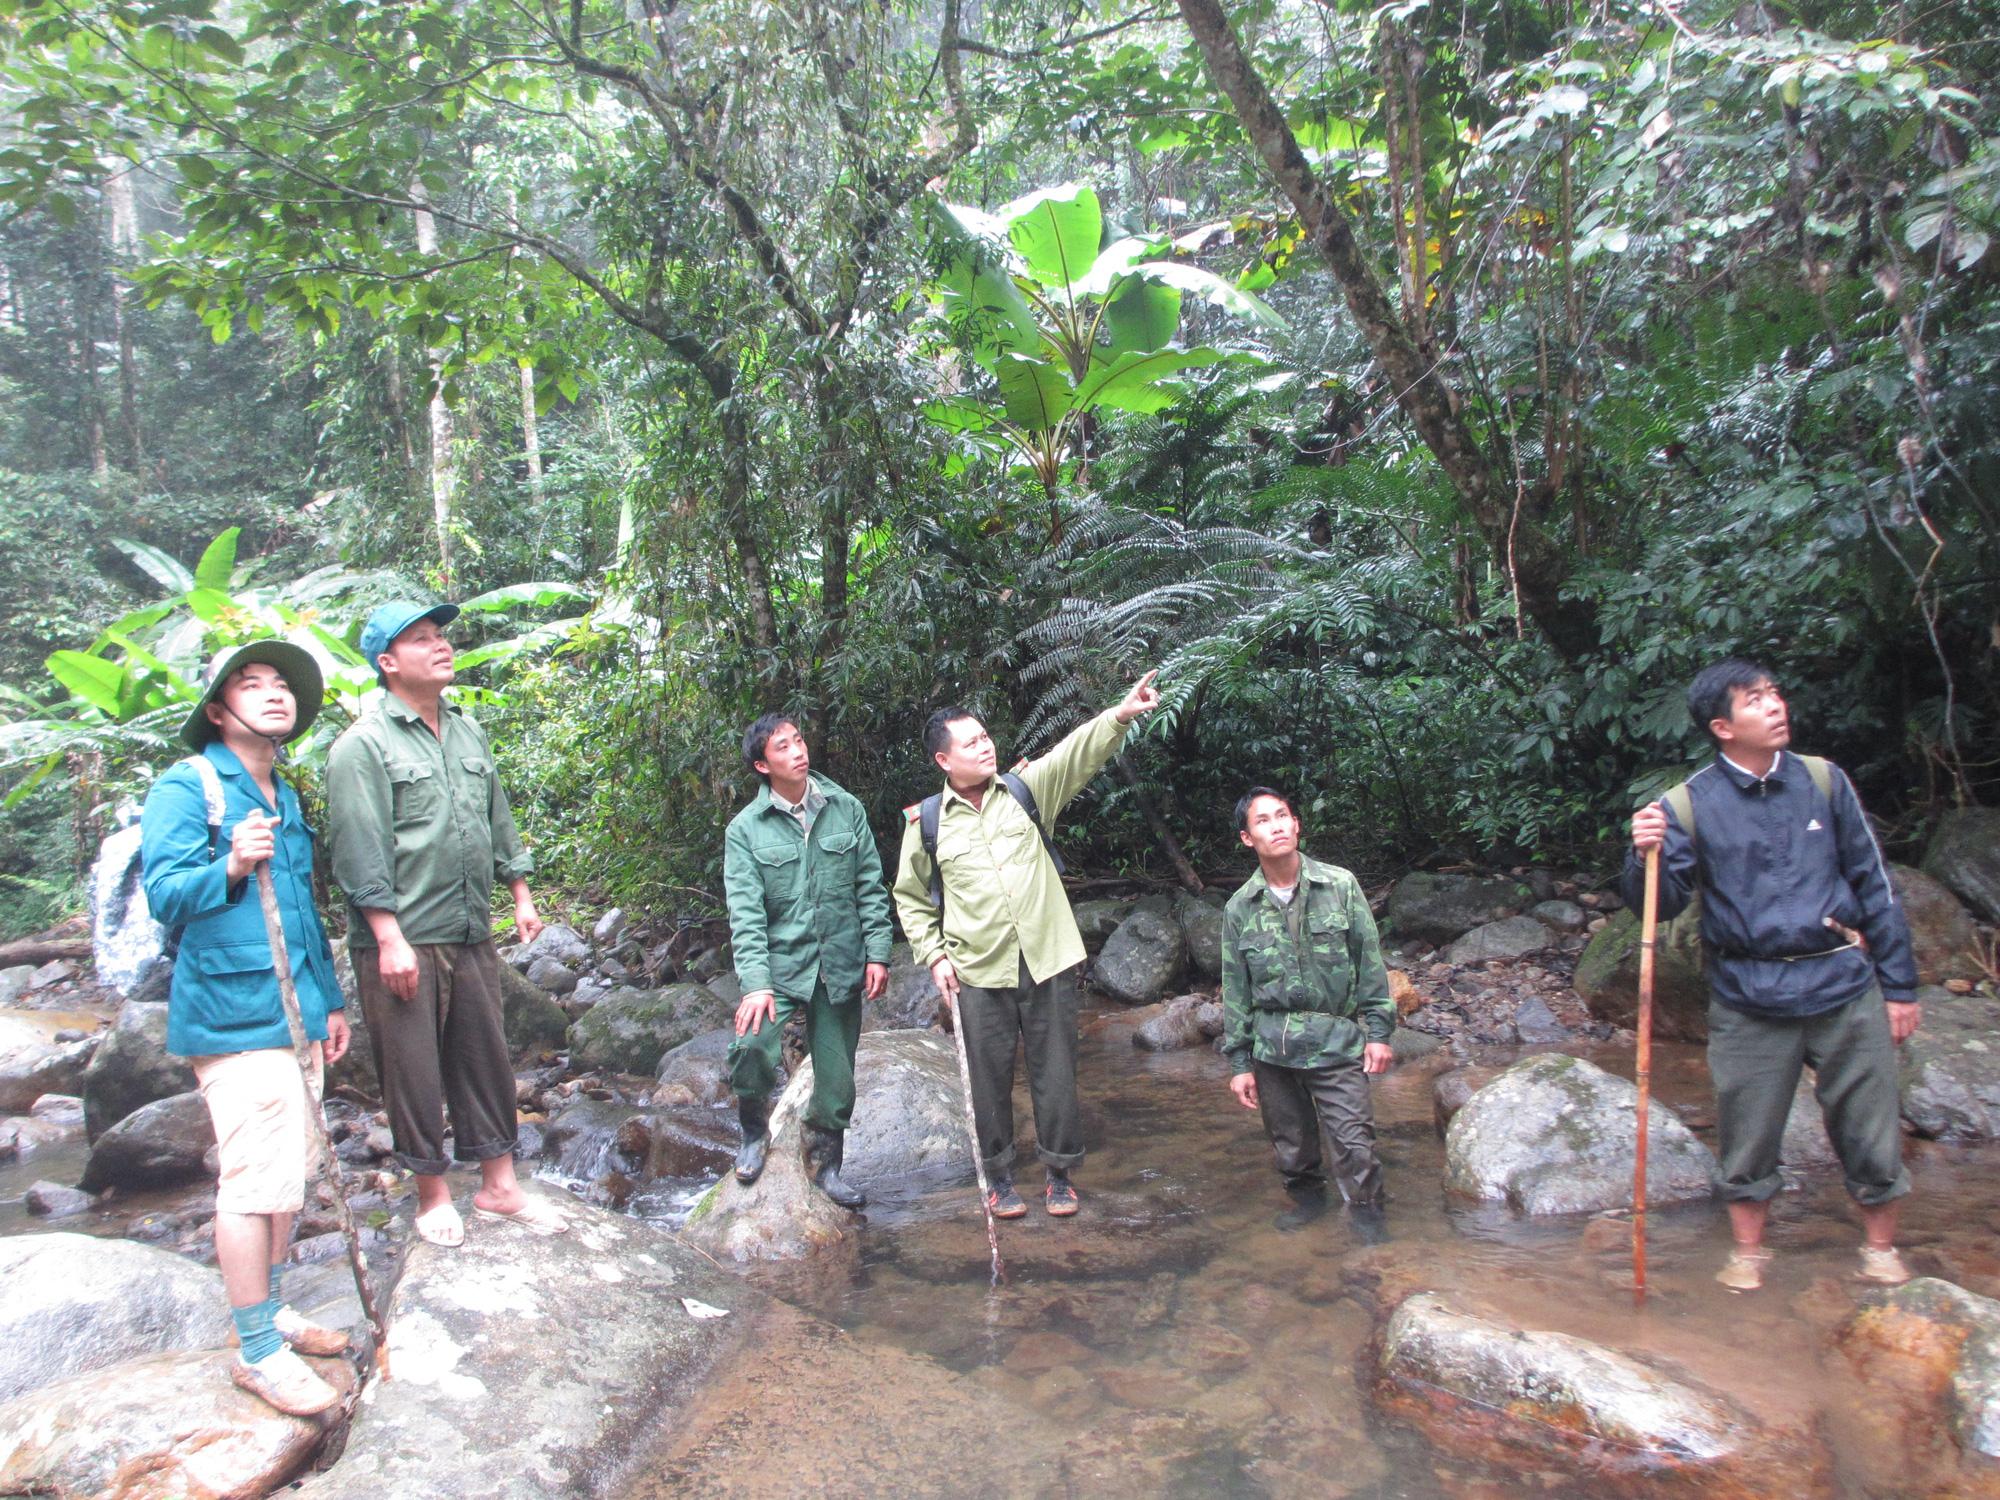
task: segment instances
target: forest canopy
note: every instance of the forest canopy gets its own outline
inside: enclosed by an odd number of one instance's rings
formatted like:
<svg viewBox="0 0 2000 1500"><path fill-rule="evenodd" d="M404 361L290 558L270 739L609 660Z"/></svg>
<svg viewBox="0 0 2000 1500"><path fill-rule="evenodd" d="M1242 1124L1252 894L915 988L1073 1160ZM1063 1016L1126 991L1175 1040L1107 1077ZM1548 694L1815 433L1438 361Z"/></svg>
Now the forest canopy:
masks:
<svg viewBox="0 0 2000 1500"><path fill-rule="evenodd" d="M1732 652L1768 661L1794 699L1802 743L1847 765L1895 843L1916 844L1943 809L1994 798L2000 694L1999 30L1988 7L1649 3L824 3L820 0L159 0L0 0L0 751L5 927L23 931L61 910L115 807L174 757L173 729L214 646L274 628L310 644L335 675L333 707L297 760L306 787L372 678L355 645L367 606L403 593L468 601L460 658L541 866L575 892L697 907L717 888L721 826L747 793L740 728L769 707L796 714L823 770L861 796L882 833L935 779L918 740L925 713L949 700L986 714L1006 756L1042 748L1153 665L1166 699L1064 834L1083 868L1194 884L1238 868L1230 806L1249 779L1295 792L1313 847L1361 868L1590 853L1699 751L1680 693L1695 667Z"/></svg>

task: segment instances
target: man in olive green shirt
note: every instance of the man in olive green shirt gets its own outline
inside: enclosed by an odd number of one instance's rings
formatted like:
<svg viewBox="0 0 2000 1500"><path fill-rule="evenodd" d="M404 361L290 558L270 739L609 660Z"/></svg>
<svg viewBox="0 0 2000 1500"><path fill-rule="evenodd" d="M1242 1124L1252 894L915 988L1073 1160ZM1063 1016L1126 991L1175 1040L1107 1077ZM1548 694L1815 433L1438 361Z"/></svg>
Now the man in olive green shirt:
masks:
<svg viewBox="0 0 2000 1500"><path fill-rule="evenodd" d="M769 1148L769 1096L776 1082L783 1028L790 1016L803 1010L815 1077L804 1119L807 1167L818 1189L845 1208L865 1207L865 1194L841 1180L845 1138L855 1101L853 1064L861 1028L861 1001L884 993L893 934L878 849L861 803L830 780L811 772L809 750L796 724L782 714L765 714L744 733L743 758L764 786L730 822L725 839L725 886L736 975L742 991L729 1058L743 1134L734 1172L746 1184L760 1176Z"/></svg>
<svg viewBox="0 0 2000 1500"><path fill-rule="evenodd" d="M1235 811L1240 840L1257 854L1259 868L1225 905L1222 944L1223 1048L1232 1065L1231 1092L1245 1108L1259 1109L1292 1205L1276 1219L1280 1230L1296 1229L1320 1216L1328 1207L1321 1135L1333 1144L1338 1181L1364 1227L1378 1232L1384 1177L1377 1157L1367 1077L1389 1069L1395 1016L1375 923L1360 885L1348 871L1305 857L1298 848L1299 823L1286 797L1261 785L1242 796Z"/></svg>
<svg viewBox="0 0 2000 1500"><path fill-rule="evenodd" d="M1015 1152L1012 1095L1016 1040L1025 1045L1037 1132L1037 1154L1049 1171L1044 1203L1054 1217L1075 1214L1078 1200L1068 1170L1084 1156L1075 1086L1077 1007L1074 971L1087 955L1056 867L1042 840L1063 809L1121 747L1131 722L1160 703L1149 671L1117 706L1091 719L1018 773L1040 813L1041 828L997 777L997 755L981 720L960 708L939 709L926 725L926 747L947 779L938 806L935 861L924 847L922 802L909 807L893 896L916 961L927 966L962 1028L971 1071L975 1120L989 1175L990 1206L996 1217L1015 1218L1027 1212L1010 1179ZM934 874L941 890L942 909L931 899Z"/></svg>
<svg viewBox="0 0 2000 1500"><path fill-rule="evenodd" d="M444 1129L448 1106L456 1159L480 1164L483 1181L472 1202L478 1217L510 1221L545 1235L567 1227L559 1213L522 1193L515 1173L516 1097L492 927L491 889L498 882L511 888L517 934L531 942L543 928L526 881L532 862L520 842L484 731L441 695L455 678L454 651L442 628L459 613L457 606L398 602L371 612L360 645L387 691L380 705L343 734L329 753L327 795L332 874L352 905L348 942L398 1158L417 1176L419 1234L433 1244L461 1245L464 1228L447 1186Z"/></svg>

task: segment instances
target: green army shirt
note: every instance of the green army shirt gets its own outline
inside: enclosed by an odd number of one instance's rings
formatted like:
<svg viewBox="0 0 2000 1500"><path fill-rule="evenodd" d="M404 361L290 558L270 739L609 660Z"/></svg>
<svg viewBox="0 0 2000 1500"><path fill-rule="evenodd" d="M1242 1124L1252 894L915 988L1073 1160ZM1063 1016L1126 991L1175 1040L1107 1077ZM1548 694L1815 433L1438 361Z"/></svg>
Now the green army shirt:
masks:
<svg viewBox="0 0 2000 1500"><path fill-rule="evenodd" d="M985 988L1014 988L1023 959L1035 984L1084 961L1086 952L1058 874L1030 817L997 780L990 782L978 807L945 785L939 821L936 855L944 893L943 919L930 900L931 859L924 851L916 808L908 808L894 893L897 911L917 963L927 967L941 956L950 956L961 982ZM1128 731L1112 709L1083 724L1047 753L1019 770L1048 827L1121 746Z"/></svg>
<svg viewBox="0 0 2000 1500"><path fill-rule="evenodd" d="M452 703L441 704L439 734L434 734L418 712L390 693L379 706L342 734L330 752L326 781L332 875L353 906L349 945L365 949L377 946L360 907L394 912L404 937L412 944L462 944L484 940L492 934L491 889L529 874L533 863L520 841L483 729Z"/></svg>
<svg viewBox="0 0 2000 1500"><path fill-rule="evenodd" d="M1225 905L1222 943L1224 1050L1236 1072L1249 1071L1252 1059L1278 1067L1306 1068L1359 1059L1367 1042L1389 1042L1396 1018L1376 926L1358 881L1347 871L1300 854L1300 880L1289 904L1277 901L1260 867Z"/></svg>
<svg viewBox="0 0 2000 1500"><path fill-rule="evenodd" d="M810 813L810 829L765 786L730 822L725 839L725 889L737 979L745 995L767 990L789 999L809 1001L822 981L831 1002L842 1003L859 999L866 963L887 963L893 939L888 899L876 842L860 802L832 781L813 773L805 801Z"/></svg>

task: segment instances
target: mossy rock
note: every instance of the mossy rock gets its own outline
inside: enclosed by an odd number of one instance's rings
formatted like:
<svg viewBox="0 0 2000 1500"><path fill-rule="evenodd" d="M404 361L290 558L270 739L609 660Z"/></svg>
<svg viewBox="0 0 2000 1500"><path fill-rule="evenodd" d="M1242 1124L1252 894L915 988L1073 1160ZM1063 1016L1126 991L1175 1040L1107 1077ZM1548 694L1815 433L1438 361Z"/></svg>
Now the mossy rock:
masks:
<svg viewBox="0 0 2000 1500"><path fill-rule="evenodd" d="M1625 910L1616 914L1591 939L1577 963L1573 983L1593 1018L1626 1028L1636 1027L1640 932L1638 915ZM1662 924L1656 950L1653 1031L1661 1039L1703 1043L1707 1037L1708 987L1700 965L1699 939L1692 923Z"/></svg>

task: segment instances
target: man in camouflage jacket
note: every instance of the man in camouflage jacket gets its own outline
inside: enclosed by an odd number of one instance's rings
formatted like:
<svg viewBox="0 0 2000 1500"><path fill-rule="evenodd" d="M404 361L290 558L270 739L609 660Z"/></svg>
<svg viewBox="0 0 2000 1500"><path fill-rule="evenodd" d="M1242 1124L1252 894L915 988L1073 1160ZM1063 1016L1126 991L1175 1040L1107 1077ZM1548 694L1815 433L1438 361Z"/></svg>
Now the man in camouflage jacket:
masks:
<svg viewBox="0 0 2000 1500"><path fill-rule="evenodd" d="M1359 1215L1376 1218L1383 1198L1383 1172L1376 1154L1367 1076L1388 1070L1395 1013L1373 917L1357 881L1348 871L1303 856L1298 849L1299 823L1286 797L1267 787L1254 787L1236 805L1239 837L1258 856L1259 868L1225 906L1222 949L1225 1052L1234 1066L1229 1089L1244 1107L1259 1109L1292 1205L1276 1219L1281 1231L1300 1227L1323 1214L1328 1202L1320 1136L1332 1143L1337 1181Z"/></svg>

